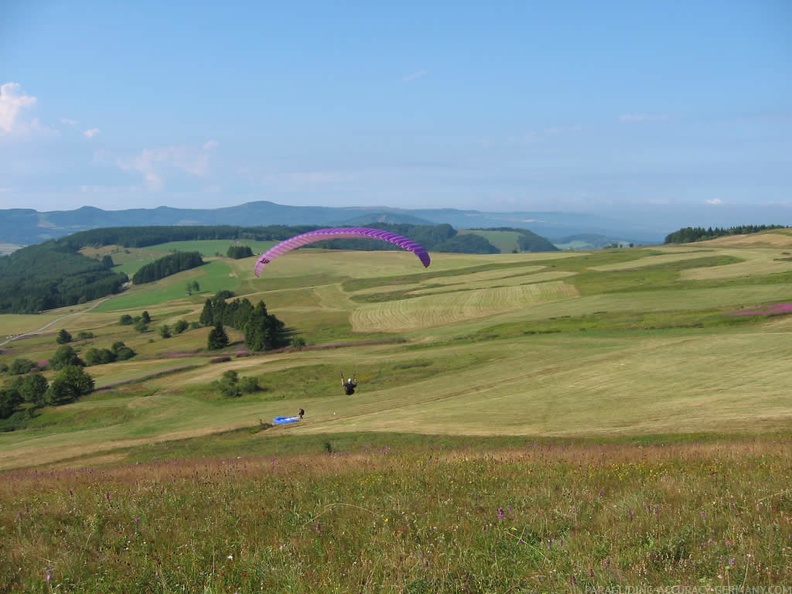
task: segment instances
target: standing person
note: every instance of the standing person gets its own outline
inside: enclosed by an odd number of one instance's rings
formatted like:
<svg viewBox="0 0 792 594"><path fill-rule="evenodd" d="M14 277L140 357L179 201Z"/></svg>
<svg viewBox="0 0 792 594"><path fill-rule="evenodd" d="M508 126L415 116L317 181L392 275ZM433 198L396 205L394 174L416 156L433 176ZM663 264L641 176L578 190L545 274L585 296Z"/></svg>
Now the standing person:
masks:
<svg viewBox="0 0 792 594"><path fill-rule="evenodd" d="M298 414L301 420L303 417L305 412L304 409L300 408L298 411Z"/></svg>

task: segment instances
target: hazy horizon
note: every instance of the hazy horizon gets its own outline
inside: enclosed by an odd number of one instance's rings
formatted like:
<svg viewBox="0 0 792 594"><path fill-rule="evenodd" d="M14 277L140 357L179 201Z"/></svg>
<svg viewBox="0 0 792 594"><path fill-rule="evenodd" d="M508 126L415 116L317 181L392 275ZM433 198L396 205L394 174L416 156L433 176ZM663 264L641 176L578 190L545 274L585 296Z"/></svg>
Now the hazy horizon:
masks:
<svg viewBox="0 0 792 594"><path fill-rule="evenodd" d="M547 212L592 213L665 229L688 225L791 224L792 204L792 5L781 0L717 3L700 0L672 5L662 2L503 2L494 6L403 3L392 6L336 6L314 1L279 6L241 1L191 4L188 10L147 0L125 6L90 0L65 0L55 3L6 2L0 10L0 207L70 211L85 205L114 211L129 208L219 208L260 200L295 206L450 208L488 212Z"/></svg>

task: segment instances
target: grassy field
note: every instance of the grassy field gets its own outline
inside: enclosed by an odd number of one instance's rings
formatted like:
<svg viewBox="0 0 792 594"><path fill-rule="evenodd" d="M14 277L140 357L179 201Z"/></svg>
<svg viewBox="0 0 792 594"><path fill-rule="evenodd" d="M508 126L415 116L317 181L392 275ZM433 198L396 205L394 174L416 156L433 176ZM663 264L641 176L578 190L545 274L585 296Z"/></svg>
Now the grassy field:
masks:
<svg viewBox="0 0 792 594"><path fill-rule="evenodd" d="M0 362L51 357L58 329L90 331L94 337L74 344L79 351L123 341L139 353L132 361L87 368L102 389L69 406L44 409L0 437L0 537L0 591L137 591L429 592L588 591L621 585L755 586L792 584L792 380L792 315L733 315L771 304L792 302L792 266L782 232L746 245L744 237L692 245L603 250L587 253L469 255L437 253L426 270L408 253L299 250L270 264L260 279L252 276L253 261L212 256L207 265L93 304L32 316L0 316L0 337L32 333L1 346ZM218 353L207 351L205 327L162 339L158 325L197 320L206 297L221 289L259 301L307 343L306 347L248 356L236 332L225 363L211 363ZM224 399L212 384L229 370L259 380L260 392ZM144 309L153 317L152 332L140 333L117 323L121 314L139 315ZM339 387L339 372L358 375L359 392L347 398ZM270 426L273 416L293 414L302 406L307 417L295 425ZM189 249L215 254L218 246L192 242ZM187 296L185 286L197 279L202 293Z"/></svg>

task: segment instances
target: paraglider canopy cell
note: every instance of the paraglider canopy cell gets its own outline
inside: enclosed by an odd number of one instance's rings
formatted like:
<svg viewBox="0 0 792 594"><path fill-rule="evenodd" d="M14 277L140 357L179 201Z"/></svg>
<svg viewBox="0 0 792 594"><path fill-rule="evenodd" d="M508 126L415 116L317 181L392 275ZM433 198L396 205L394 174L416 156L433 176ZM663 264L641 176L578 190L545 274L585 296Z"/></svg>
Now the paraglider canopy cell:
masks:
<svg viewBox="0 0 792 594"><path fill-rule="evenodd" d="M333 228L321 229L301 234L281 242L267 251L258 258L254 268L255 275L259 276L266 265L276 258L288 252L304 245L319 241L337 238L366 238L377 239L389 242L415 254L426 268L430 265L431 259L426 249L418 243L398 234L384 230L362 227L350 227L346 228Z"/></svg>

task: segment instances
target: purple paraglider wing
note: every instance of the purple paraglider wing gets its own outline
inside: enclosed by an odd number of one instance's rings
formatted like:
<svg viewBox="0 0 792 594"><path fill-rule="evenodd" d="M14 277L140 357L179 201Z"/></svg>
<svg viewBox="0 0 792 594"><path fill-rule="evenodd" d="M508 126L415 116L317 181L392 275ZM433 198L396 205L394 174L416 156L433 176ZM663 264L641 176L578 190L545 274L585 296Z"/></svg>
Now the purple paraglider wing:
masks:
<svg viewBox="0 0 792 594"><path fill-rule="evenodd" d="M370 238L386 241L412 252L418 257L425 267L429 266L431 259L425 248L416 242L398 234L384 230L362 227L346 227L344 228L333 228L321 229L304 233L283 241L267 251L258 258L254 270L256 276L260 275L264 267L274 259L292 250L307 244L319 241L337 238Z"/></svg>

